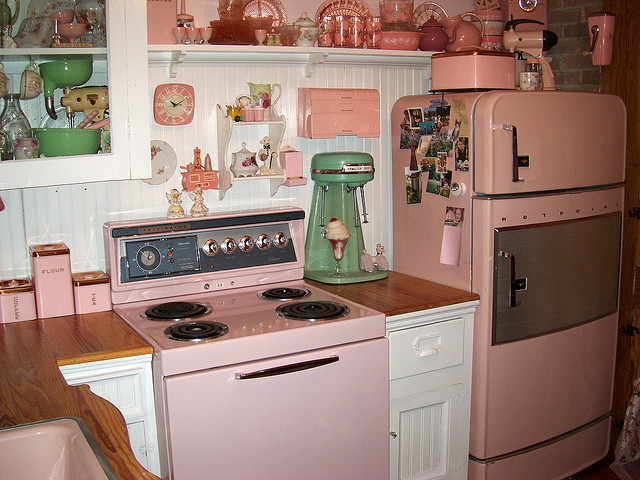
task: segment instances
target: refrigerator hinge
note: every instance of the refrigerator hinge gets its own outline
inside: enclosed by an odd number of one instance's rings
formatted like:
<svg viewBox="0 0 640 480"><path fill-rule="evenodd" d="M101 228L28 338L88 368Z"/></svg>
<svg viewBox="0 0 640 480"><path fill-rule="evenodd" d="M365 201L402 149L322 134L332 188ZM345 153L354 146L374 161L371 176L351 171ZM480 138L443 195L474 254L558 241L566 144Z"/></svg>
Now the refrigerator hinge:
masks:
<svg viewBox="0 0 640 480"><path fill-rule="evenodd" d="M640 219L640 207L634 207L628 210L628 215L632 218Z"/></svg>

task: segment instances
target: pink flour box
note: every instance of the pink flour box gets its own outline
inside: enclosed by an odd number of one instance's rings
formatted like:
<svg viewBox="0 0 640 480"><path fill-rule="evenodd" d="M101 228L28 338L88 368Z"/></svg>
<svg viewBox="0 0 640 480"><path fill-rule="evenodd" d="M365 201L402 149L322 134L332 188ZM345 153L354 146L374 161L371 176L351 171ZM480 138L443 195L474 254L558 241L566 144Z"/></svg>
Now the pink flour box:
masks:
<svg viewBox="0 0 640 480"><path fill-rule="evenodd" d="M33 278L35 289L36 306L38 318L54 317L71 315L75 313L71 276L70 249L63 243L53 243L55 244L32 245L30 249L33 263Z"/></svg>
<svg viewBox="0 0 640 480"><path fill-rule="evenodd" d="M74 273L72 276L73 280L74 298L76 314L81 314L97 312L108 311L112 308L109 276L101 271L93 271L89 272Z"/></svg>

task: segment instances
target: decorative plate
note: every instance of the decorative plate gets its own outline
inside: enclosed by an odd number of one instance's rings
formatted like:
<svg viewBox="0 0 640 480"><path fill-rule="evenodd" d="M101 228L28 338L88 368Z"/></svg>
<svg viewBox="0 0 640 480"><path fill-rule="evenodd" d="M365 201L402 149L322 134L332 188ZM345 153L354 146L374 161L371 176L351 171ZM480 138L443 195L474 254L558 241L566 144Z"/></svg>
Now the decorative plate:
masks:
<svg viewBox="0 0 640 480"><path fill-rule="evenodd" d="M273 16L273 26L277 26L283 23L287 23L288 21L287 13L285 8L282 4L280 0L249 0L246 4L243 10L243 17L256 17L260 16L264 17L269 16ZM258 6L260 6L261 11L259 16Z"/></svg>
<svg viewBox="0 0 640 480"><path fill-rule="evenodd" d="M339 15L357 15L363 17L373 17L375 12L364 2L357 0L327 0L317 10L315 18L319 25L324 17L331 17Z"/></svg>
<svg viewBox="0 0 640 480"><path fill-rule="evenodd" d="M177 167L177 157L175 152L171 146L164 141L156 140L151 140L151 154L152 178L142 180L149 185L159 185L168 181L173 175Z"/></svg>
<svg viewBox="0 0 640 480"><path fill-rule="evenodd" d="M442 18L448 17L447 13L441 6L436 3L430 2L426 2L419 5L414 9L413 18L413 22L415 26L420 27L433 16L436 21Z"/></svg>

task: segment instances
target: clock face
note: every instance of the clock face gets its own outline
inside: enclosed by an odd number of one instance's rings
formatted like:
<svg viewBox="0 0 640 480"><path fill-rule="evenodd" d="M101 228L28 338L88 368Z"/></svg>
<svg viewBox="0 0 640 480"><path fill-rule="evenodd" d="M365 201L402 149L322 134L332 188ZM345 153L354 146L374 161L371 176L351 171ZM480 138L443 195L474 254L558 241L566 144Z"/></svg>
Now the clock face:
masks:
<svg viewBox="0 0 640 480"><path fill-rule="evenodd" d="M193 87L186 84L176 83L160 84L156 89L154 96L154 118L157 123L163 125L185 125L191 122L194 116L194 103L195 99Z"/></svg>

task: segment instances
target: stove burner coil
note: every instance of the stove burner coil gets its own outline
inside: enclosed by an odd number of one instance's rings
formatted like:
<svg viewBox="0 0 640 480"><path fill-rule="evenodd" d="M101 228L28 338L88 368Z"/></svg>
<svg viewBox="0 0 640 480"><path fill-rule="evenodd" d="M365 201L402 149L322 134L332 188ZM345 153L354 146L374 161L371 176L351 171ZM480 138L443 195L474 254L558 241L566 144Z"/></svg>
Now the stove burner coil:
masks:
<svg viewBox="0 0 640 480"><path fill-rule="evenodd" d="M195 342L203 340L216 338L228 333L228 329L227 325L218 322L202 321L195 321L191 322L183 322L169 326L164 330L164 334L171 339L185 341L191 341Z"/></svg>
<svg viewBox="0 0 640 480"><path fill-rule="evenodd" d="M278 287L262 291L258 294L260 298L271 300L287 300L298 299L306 297L312 293L308 290L303 288L285 287Z"/></svg>
<svg viewBox="0 0 640 480"><path fill-rule="evenodd" d="M334 319L348 314L350 310L347 306L335 302L325 301L307 301L305 302L297 302L284 304L276 308L276 312L283 317L291 319L306 320L312 321Z"/></svg>
<svg viewBox="0 0 640 480"><path fill-rule="evenodd" d="M188 302L169 302L149 307L145 312L146 317L152 320L178 320L190 318L197 318L209 312L211 310L206 306L201 304Z"/></svg>

